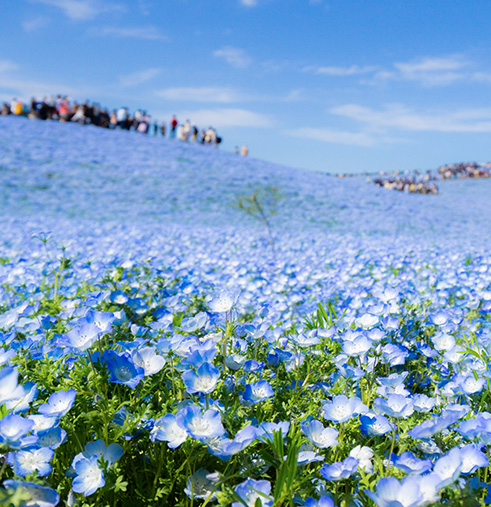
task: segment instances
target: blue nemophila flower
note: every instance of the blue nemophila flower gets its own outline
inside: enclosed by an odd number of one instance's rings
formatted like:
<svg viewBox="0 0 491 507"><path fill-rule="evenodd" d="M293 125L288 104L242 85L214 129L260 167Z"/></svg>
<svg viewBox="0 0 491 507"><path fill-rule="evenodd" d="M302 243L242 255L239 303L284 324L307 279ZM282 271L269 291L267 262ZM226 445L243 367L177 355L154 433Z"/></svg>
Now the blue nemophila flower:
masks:
<svg viewBox="0 0 491 507"><path fill-rule="evenodd" d="M60 339L60 345L65 345L79 351L84 351L90 348L101 334L101 330L93 323L86 323L86 324L74 327Z"/></svg>
<svg viewBox="0 0 491 507"><path fill-rule="evenodd" d="M393 456L392 459L394 466L407 474L421 474L427 472L432 469L432 464L430 460L421 460L416 457L411 451L407 451L398 456Z"/></svg>
<svg viewBox="0 0 491 507"><path fill-rule="evenodd" d="M456 481L463 469L463 461L459 448L453 448L445 455L437 460L434 465L433 472L439 479L440 483L440 487L444 487Z"/></svg>
<svg viewBox="0 0 491 507"><path fill-rule="evenodd" d="M22 386L23 392L23 396L17 399L5 402L5 406L9 412L15 413L19 413L28 411L30 407L30 403L35 400L38 394L38 390L37 385L31 382L29 382Z"/></svg>
<svg viewBox="0 0 491 507"><path fill-rule="evenodd" d="M209 394L215 389L220 375L220 371L210 363L205 362L196 370L198 371L189 370L183 373L182 378L188 392L192 394L197 393Z"/></svg>
<svg viewBox="0 0 491 507"><path fill-rule="evenodd" d="M38 433L37 434L38 439L37 444L42 447L48 447L52 449L55 449L61 445L66 439L66 431L58 426L54 427Z"/></svg>
<svg viewBox="0 0 491 507"><path fill-rule="evenodd" d="M243 371L246 372L251 373L255 373L262 370L264 368L265 364L264 362L257 362L256 360L252 359L251 360L245 361L243 365Z"/></svg>
<svg viewBox="0 0 491 507"><path fill-rule="evenodd" d="M307 497L305 500L304 505L306 507L335 507L332 498L331 498L327 496L323 496L317 500L311 497Z"/></svg>
<svg viewBox="0 0 491 507"><path fill-rule="evenodd" d="M473 444L469 444L459 448L460 454L462 461L462 469L461 473L464 475L468 475L475 472L479 468L485 467L489 465L489 460L485 453L482 452L479 447Z"/></svg>
<svg viewBox="0 0 491 507"><path fill-rule="evenodd" d="M25 394L23 388L17 384L18 380L18 372L16 369L9 367L3 367L0 371L0 404L4 403L7 401L15 400L21 398Z"/></svg>
<svg viewBox="0 0 491 507"><path fill-rule="evenodd" d="M360 418L360 428L363 434L367 435L371 435L378 436L383 435L392 431L396 427L391 423L390 423L386 417L382 415L373 415L375 416L361 415Z"/></svg>
<svg viewBox="0 0 491 507"><path fill-rule="evenodd" d="M246 361L246 357L237 353L233 353L225 357L224 361L224 365L234 371L236 371L240 369Z"/></svg>
<svg viewBox="0 0 491 507"><path fill-rule="evenodd" d="M325 428L321 422L312 418L309 418L300 424L302 431L311 443L318 448L323 448L334 447L338 445L337 437L339 432L333 428Z"/></svg>
<svg viewBox="0 0 491 507"><path fill-rule="evenodd" d="M217 354L217 350L215 346L211 348L206 348L200 347L198 348L193 346L191 348L192 352L186 357L181 360L181 365L186 367L190 367L199 368L203 364L207 362L211 363Z"/></svg>
<svg viewBox="0 0 491 507"><path fill-rule="evenodd" d="M121 446L117 443L113 443L107 446L101 439L100 439L87 443L84 448L83 454L86 458L90 458L94 456L98 459L102 458L104 462L107 462L108 466L112 466L123 454L123 450Z"/></svg>
<svg viewBox="0 0 491 507"><path fill-rule="evenodd" d="M0 420L0 443L9 447L15 448L19 446L21 438L23 437L32 430L34 426L34 422L18 415L10 414Z"/></svg>
<svg viewBox="0 0 491 507"><path fill-rule="evenodd" d="M73 389L69 389L65 391L59 391L50 395L48 399L48 403L40 405L38 409L39 413L48 417L55 417L59 418L64 416L72 407L74 403L77 392Z"/></svg>
<svg viewBox="0 0 491 507"><path fill-rule="evenodd" d="M379 398L375 399L373 403L374 411L385 414L385 415L398 418L400 417L407 418L414 412L413 403L411 399L399 394L392 394L387 399Z"/></svg>
<svg viewBox="0 0 491 507"><path fill-rule="evenodd" d="M189 498L194 499L199 499L204 500L208 498L212 500L216 498L216 494L214 490L216 489L216 484L218 480L218 474L209 472L205 469L201 468L188 478L187 485L184 491Z"/></svg>
<svg viewBox="0 0 491 507"><path fill-rule="evenodd" d="M271 485L269 481L261 480L248 479L237 486L234 490L241 500L243 502L233 502L231 507L244 507L244 503L248 507L273 507L273 499L270 495L271 489Z"/></svg>
<svg viewBox="0 0 491 507"><path fill-rule="evenodd" d="M135 363L128 352L124 352L119 354L111 350L104 353L107 359L107 366L111 375L109 380L112 382L126 385L132 389L136 387L143 378L145 373L144 369L136 364Z"/></svg>
<svg viewBox="0 0 491 507"><path fill-rule="evenodd" d="M165 363L165 359L157 354L155 347L145 347L145 348L133 350L131 356L135 364L139 366L144 369L144 376L152 375L159 372L164 367Z"/></svg>
<svg viewBox="0 0 491 507"><path fill-rule="evenodd" d="M105 485L105 481L103 471L100 469L97 456L93 456L87 459L81 452L73 459L72 466L76 475L72 482L72 490L77 493L81 493L86 497L91 495L96 491Z"/></svg>
<svg viewBox="0 0 491 507"><path fill-rule="evenodd" d="M30 475L36 471L40 477L48 475L53 471L50 462L54 455L54 451L46 446L38 449L28 449L11 452L7 455L7 462L13 466L15 474L22 477Z"/></svg>
<svg viewBox="0 0 491 507"><path fill-rule="evenodd" d="M239 293L233 293L227 290L222 290L219 295L210 300L208 303L209 308L212 313L224 313L230 311L237 299Z"/></svg>
<svg viewBox="0 0 491 507"><path fill-rule="evenodd" d="M183 425L182 418L182 414L178 413L177 415L169 414L155 420L154 425L150 433L150 439L152 442L159 441L164 441L168 442L168 447L175 449L187 439L188 434Z"/></svg>
<svg viewBox="0 0 491 507"><path fill-rule="evenodd" d="M223 452L229 455L233 455L241 451L255 441L258 435L258 429L251 425L250 425L238 431L234 439L224 443L223 448Z"/></svg>
<svg viewBox="0 0 491 507"><path fill-rule="evenodd" d="M264 380L249 384L245 385L245 390L242 396L245 402L251 404L255 404L265 400L274 396L274 392L271 386L267 381Z"/></svg>
<svg viewBox="0 0 491 507"><path fill-rule="evenodd" d="M311 347L317 345L321 343L320 339L313 330L306 334L292 335L288 337L297 345L301 347Z"/></svg>
<svg viewBox="0 0 491 507"><path fill-rule="evenodd" d="M359 462L358 460L352 457L347 457L345 460L328 465L324 465L319 471L319 472L326 480L330 481L334 481L343 479L349 477L356 472L358 468Z"/></svg>
<svg viewBox="0 0 491 507"><path fill-rule="evenodd" d="M58 505L60 500L59 494L54 490L50 488L41 486L41 485L30 482L25 482L9 479L3 482L3 484L6 490L10 492L14 492L19 490L28 495L28 500L23 505L27 506L50 507L54 507Z"/></svg>
<svg viewBox="0 0 491 507"><path fill-rule="evenodd" d="M365 492L373 501L378 507L420 507L437 500L438 483L436 479L432 478L426 478L419 476L409 476L400 482L394 477L381 478L377 484L376 493L365 489Z"/></svg>
<svg viewBox="0 0 491 507"><path fill-rule="evenodd" d="M423 413L427 413L431 411L434 407L436 403L436 398L429 397L424 394L415 394L413 397L413 405L415 411Z"/></svg>
<svg viewBox="0 0 491 507"><path fill-rule="evenodd" d="M273 440L274 436L274 432L282 431L281 432L284 439L289 433L290 423L287 421L283 421L278 423L266 422L261 423L258 428L258 437L262 440L268 439L269 440Z"/></svg>
<svg viewBox="0 0 491 507"><path fill-rule="evenodd" d="M181 418L178 419L178 421L191 437L201 441L225 434L225 430L222 424L220 413L214 409L210 409L204 412L203 412L201 408L195 405L191 405L184 408L180 411Z"/></svg>
<svg viewBox="0 0 491 507"><path fill-rule="evenodd" d="M309 448L302 446L298 454L297 460L298 466L302 466L307 464L324 460L324 457L320 455L309 446Z"/></svg>
<svg viewBox="0 0 491 507"><path fill-rule="evenodd" d="M45 416L40 414L32 414L26 418L34 423L32 430L35 434L36 433L42 432L57 426L59 422L59 418Z"/></svg>
<svg viewBox="0 0 491 507"><path fill-rule="evenodd" d="M345 422L354 417L368 412L368 408L362 403L361 399L356 396L348 398L344 395L338 395L333 398L332 401L323 405L323 415L325 419L337 423Z"/></svg>

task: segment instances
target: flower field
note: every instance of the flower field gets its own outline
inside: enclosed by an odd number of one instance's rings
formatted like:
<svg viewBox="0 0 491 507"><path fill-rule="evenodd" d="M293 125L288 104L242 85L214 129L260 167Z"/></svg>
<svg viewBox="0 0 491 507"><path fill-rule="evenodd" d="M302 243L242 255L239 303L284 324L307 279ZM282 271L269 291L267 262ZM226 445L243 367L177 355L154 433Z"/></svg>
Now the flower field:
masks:
<svg viewBox="0 0 491 507"><path fill-rule="evenodd" d="M439 196L410 195L382 190L360 178L339 179L324 174L299 171L203 147L96 128L0 117L0 481L0 505L51 506L319 506L419 507L432 505L467 506L491 504L490 471L491 427L490 357L491 352L491 180L441 182Z"/></svg>

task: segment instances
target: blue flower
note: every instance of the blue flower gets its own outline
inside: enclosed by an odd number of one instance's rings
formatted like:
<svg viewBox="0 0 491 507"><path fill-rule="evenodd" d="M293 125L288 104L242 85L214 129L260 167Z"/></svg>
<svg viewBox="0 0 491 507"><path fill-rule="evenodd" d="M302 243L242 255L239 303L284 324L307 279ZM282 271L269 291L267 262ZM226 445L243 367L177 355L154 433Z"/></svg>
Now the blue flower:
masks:
<svg viewBox="0 0 491 507"><path fill-rule="evenodd" d="M168 447L174 449L181 445L187 438L188 434L183 425L182 414L178 413L177 415L169 414L155 420L154 426L150 433L150 439L152 442L159 441L168 441Z"/></svg>
<svg viewBox="0 0 491 507"><path fill-rule="evenodd" d="M223 450L225 454L232 455L237 453L241 451L255 441L258 435L258 429L250 425L238 431L234 439L228 442L223 446Z"/></svg>
<svg viewBox="0 0 491 507"><path fill-rule="evenodd" d="M323 448L334 447L338 445L337 437L339 432L333 428L324 428L321 422L311 418L310 418L300 424L302 431L311 443L318 448Z"/></svg>
<svg viewBox="0 0 491 507"><path fill-rule="evenodd" d="M113 465L123 454L123 450L121 446L117 443L113 443L107 446L102 440L99 439L95 441L89 442L85 445L83 454L86 458L90 458L94 456L98 459L102 458L104 462L108 464L109 467Z"/></svg>
<svg viewBox="0 0 491 507"><path fill-rule="evenodd" d="M52 470L50 463L54 455L54 451L46 446L38 449L27 449L9 453L7 457L7 462L13 466L15 474L22 477L30 475L36 470L39 476L45 476L50 474Z"/></svg>
<svg viewBox="0 0 491 507"><path fill-rule="evenodd" d="M330 497L326 496L323 496L317 500L311 497L307 497L305 500L304 506L307 507L335 507L333 501Z"/></svg>
<svg viewBox="0 0 491 507"><path fill-rule="evenodd" d="M326 480L330 481L334 481L350 477L350 476L356 472L359 464L359 460L352 457L348 457L343 461L334 463L330 465L325 465L318 471Z"/></svg>
<svg viewBox="0 0 491 507"><path fill-rule="evenodd" d="M383 435L393 430L395 426L389 422L387 418L382 415L367 416L363 415L364 416L360 416L360 428L363 434L368 435L373 435L378 436Z"/></svg>
<svg viewBox="0 0 491 507"><path fill-rule="evenodd" d="M83 454L79 453L74 459L72 465L76 475L73 481L72 486L73 491L77 493L82 493L86 497L91 495L96 491L105 485L105 481L103 472L99 467L97 456L93 456L87 459Z"/></svg>
<svg viewBox="0 0 491 507"><path fill-rule="evenodd" d="M196 370L198 371L189 370L183 373L182 378L186 386L186 390L191 394L201 392L199 393L207 394L211 393L215 388L220 375L220 371L210 363L205 362Z"/></svg>
<svg viewBox="0 0 491 507"><path fill-rule="evenodd" d="M41 486L41 485L30 482L25 482L9 479L10 480L5 480L3 484L6 489L13 492L19 490L28 495L28 499L25 505L44 507L53 507L57 506L60 500L59 494L54 490L50 488Z"/></svg>
<svg viewBox="0 0 491 507"><path fill-rule="evenodd" d="M20 439L32 430L34 423L31 419L26 419L18 415L10 414L0 420L0 443L9 447L18 447L20 444Z"/></svg>
<svg viewBox="0 0 491 507"><path fill-rule="evenodd" d="M255 404L274 396L274 392L271 386L268 382L263 380L264 381L260 381L246 385L245 390L243 396L244 401L251 404Z"/></svg>
<svg viewBox="0 0 491 507"><path fill-rule="evenodd" d="M407 474L421 474L427 472L432 469L432 464L430 460L421 460L416 457L411 451L407 451L398 456L393 457L394 466L401 470Z"/></svg>
<svg viewBox="0 0 491 507"><path fill-rule="evenodd" d="M395 506L402 507L418 507L422 505L425 498L420 488L421 481L419 476L410 476L400 483L395 477L381 478L377 484L376 493L366 490L364 491L373 501L379 507L391 507Z"/></svg>
<svg viewBox="0 0 491 507"><path fill-rule="evenodd" d="M248 507L273 507L273 500L270 496L271 488L270 482L265 480L260 480L248 479L237 486L234 491L238 495L242 502L233 502L231 507L244 507L244 503Z"/></svg>
<svg viewBox="0 0 491 507"><path fill-rule="evenodd" d="M181 418L178 419L178 423L186 430L191 437L201 441L211 438L220 436L224 434L225 430L222 425L220 413L213 408L203 412L199 406L191 405L184 408L180 412Z"/></svg>
<svg viewBox="0 0 491 507"><path fill-rule="evenodd" d="M52 449L55 449L61 445L66 439L66 431L58 426L54 427L38 433L37 434L38 439L37 444L42 447L48 447Z"/></svg>
<svg viewBox="0 0 491 507"><path fill-rule="evenodd" d="M5 402L5 406L10 412L15 413L19 413L28 411L30 407L30 403L35 400L38 394L38 390L37 385L31 382L27 382L23 387L22 385L23 395L17 399Z"/></svg>
<svg viewBox="0 0 491 507"><path fill-rule="evenodd" d="M134 363L144 369L144 376L152 375L161 371L165 364L165 359L161 356L156 353L156 349L152 347L145 347L145 348L134 350L131 355Z"/></svg>
<svg viewBox="0 0 491 507"><path fill-rule="evenodd" d="M17 384L18 380L18 372L16 369L9 367L3 367L0 371L0 404L1 404L7 401L20 399L25 394L23 388Z"/></svg>
<svg viewBox="0 0 491 507"><path fill-rule="evenodd" d="M145 372L143 368L135 364L128 352L124 352L120 354L113 351L108 351L107 356L105 352L107 359L107 366L111 375L109 380L112 382L126 385L132 389L136 387L144 377Z"/></svg>
<svg viewBox="0 0 491 507"><path fill-rule="evenodd" d="M339 395L334 397L332 401L323 405L324 417L327 420L337 423L345 422L354 417L368 412L368 408L362 403L361 399L355 396L348 399L345 395Z"/></svg>
<svg viewBox="0 0 491 507"><path fill-rule="evenodd" d="M373 403L374 410L381 412L388 416L399 418L400 417L407 418L414 412L413 403L411 399L399 394L392 394L388 396L387 400L380 398L375 399Z"/></svg>
<svg viewBox="0 0 491 507"><path fill-rule="evenodd" d="M188 478L187 485L184 491L189 498L204 500L208 498L212 500L216 498L216 494L214 490L216 489L216 483L218 480L218 475L215 473L211 474L205 469L201 468Z"/></svg>
<svg viewBox="0 0 491 507"><path fill-rule="evenodd" d="M59 391L50 395L49 399L47 404L43 404L39 406L38 411L39 413L49 417L55 417L59 418L63 416L71 409L73 405L75 400L76 392L74 389L69 389L65 391Z"/></svg>
<svg viewBox="0 0 491 507"><path fill-rule="evenodd" d="M65 345L79 351L84 351L90 348L98 337L101 335L101 330L94 324L87 323L83 325L75 327L68 332L64 337L60 339L60 345Z"/></svg>

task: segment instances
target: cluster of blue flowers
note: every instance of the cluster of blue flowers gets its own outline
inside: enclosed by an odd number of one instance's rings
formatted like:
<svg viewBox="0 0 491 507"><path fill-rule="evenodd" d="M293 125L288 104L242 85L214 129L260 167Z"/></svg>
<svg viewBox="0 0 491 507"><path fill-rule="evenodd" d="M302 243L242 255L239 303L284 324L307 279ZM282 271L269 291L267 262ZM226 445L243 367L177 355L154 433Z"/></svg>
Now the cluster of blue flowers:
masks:
<svg viewBox="0 0 491 507"><path fill-rule="evenodd" d="M491 180L443 183L438 204L423 197L381 192L360 182L304 173L191 147L91 132L90 128L0 118L0 146L4 153L0 182L8 191L1 199L0 282L0 504L22 506L123 505L123 498L139 505L259 505L421 507L447 502L452 505L491 504L489 465L491 438L491 224L484 217ZM276 184L280 197L271 219L271 234L233 204L235 197Z"/></svg>

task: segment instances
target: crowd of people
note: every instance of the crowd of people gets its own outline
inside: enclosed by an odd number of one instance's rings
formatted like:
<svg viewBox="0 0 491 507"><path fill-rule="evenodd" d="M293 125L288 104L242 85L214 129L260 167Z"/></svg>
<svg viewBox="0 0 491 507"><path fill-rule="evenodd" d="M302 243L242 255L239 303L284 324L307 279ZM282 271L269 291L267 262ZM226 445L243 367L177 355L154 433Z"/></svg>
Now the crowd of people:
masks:
<svg viewBox="0 0 491 507"><path fill-rule="evenodd" d="M394 176L379 177L372 180L376 185L387 189L396 190L409 193L430 194L438 194L438 188L436 184L430 180L423 180L410 176L401 176L398 175Z"/></svg>
<svg viewBox="0 0 491 507"><path fill-rule="evenodd" d="M487 178L491 177L491 164L482 165L475 162L470 163L452 164L443 166L438 169L438 172L441 178L445 180L452 179L477 178Z"/></svg>
<svg viewBox="0 0 491 507"><path fill-rule="evenodd" d="M144 134L163 137L167 135L171 139L178 139L185 142L198 143L206 145L213 145L217 147L221 144L222 138L217 133L216 129L211 126L207 129L200 129L188 120L180 124L175 114L171 119L167 128L166 123L153 120L147 112L139 109L131 115L127 107L121 107L110 112L107 108L102 107L99 103L86 101L82 104L71 100L66 96L59 95L39 100L34 98L27 104L14 98L10 103L4 102L0 110L0 114L4 116L10 115L23 116L31 119L48 120L54 120L62 122L74 122L85 125L92 125L103 128L111 129L132 130ZM248 154L247 148L244 144L240 153L244 156Z"/></svg>

